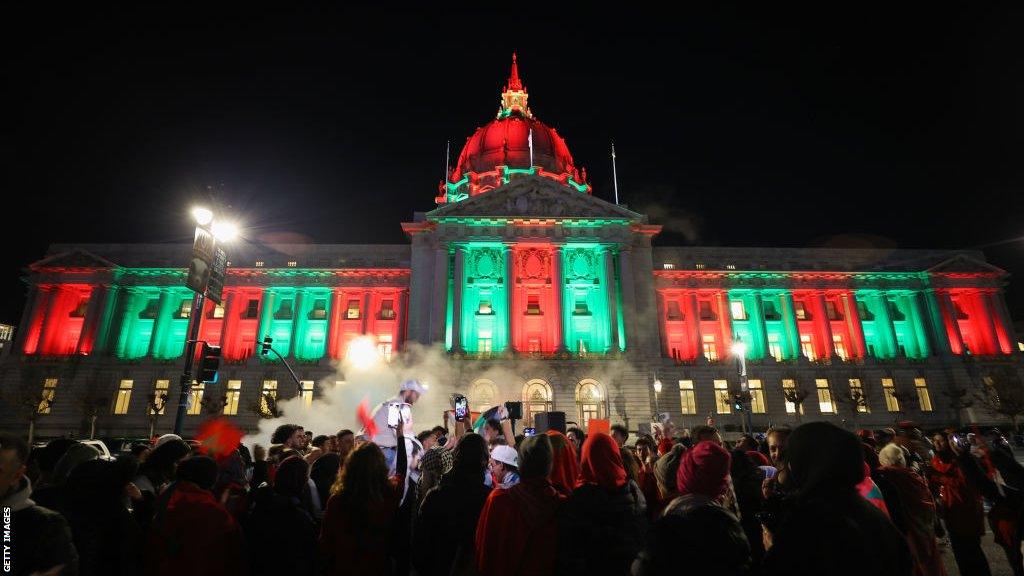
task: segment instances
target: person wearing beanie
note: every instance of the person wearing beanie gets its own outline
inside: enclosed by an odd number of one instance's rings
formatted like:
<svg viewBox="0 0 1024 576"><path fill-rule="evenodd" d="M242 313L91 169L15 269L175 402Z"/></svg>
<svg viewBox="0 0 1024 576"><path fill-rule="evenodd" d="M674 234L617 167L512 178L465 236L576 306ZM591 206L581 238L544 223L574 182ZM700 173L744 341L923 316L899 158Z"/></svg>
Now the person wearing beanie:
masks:
<svg viewBox="0 0 1024 576"><path fill-rule="evenodd" d="M477 573L491 576L515 576L521 574L555 574L556 553L559 546L556 514L562 498L548 480L553 463L552 444L547 434L527 437L519 447L519 461L520 483L507 490L499 489L491 492L480 514L475 536Z"/></svg>
<svg viewBox="0 0 1024 576"><path fill-rule="evenodd" d="M687 558L687 571L739 576L747 573L751 567L750 545L737 517L723 506L721 502L729 488L730 454L715 441L705 439L680 455L674 480L679 495L668 504L662 517L653 524L647 535L647 543L633 564L632 573L637 576L651 576L677 572L679 558Z"/></svg>
<svg viewBox="0 0 1024 576"><path fill-rule="evenodd" d="M827 574L841 576L879 575L910 576L913 564L905 540L886 515L860 495L857 487L864 482L866 469L861 440L852 433L827 422L811 422L796 428L790 436L786 445L787 480L796 492L791 505L772 532L772 546L766 553L762 568L763 574L793 576Z"/></svg>
<svg viewBox="0 0 1024 576"><path fill-rule="evenodd" d="M216 499L211 491L217 479L218 470L216 462L208 456L193 456L179 462L175 481L158 497L156 514L148 532L144 573L157 576L170 576L175 574L214 575L245 575L249 573L241 529L231 514Z"/></svg>
<svg viewBox="0 0 1024 576"><path fill-rule="evenodd" d="M483 437L471 432L462 438L455 449L452 469L441 477L439 485L426 494L415 523L413 534L416 545L413 550L413 564L420 576L447 576L451 574L462 574L472 571L476 553L474 538L481 511L491 491L482 481L488 462L487 444Z"/></svg>
<svg viewBox="0 0 1024 576"><path fill-rule="evenodd" d="M608 434L598 432L589 434L582 448L579 476L572 494L559 510L558 560L556 574L602 574L615 575L628 573L632 562L642 545L647 526L645 500L637 483L628 478L618 443Z"/></svg>
<svg viewBox="0 0 1024 576"><path fill-rule="evenodd" d="M658 497L647 501L649 514L649 518L652 522L661 516L665 508L673 499L679 495L676 483L676 477L681 460L687 449L683 444L675 444L669 452L663 455L654 464L654 477L657 483Z"/></svg>

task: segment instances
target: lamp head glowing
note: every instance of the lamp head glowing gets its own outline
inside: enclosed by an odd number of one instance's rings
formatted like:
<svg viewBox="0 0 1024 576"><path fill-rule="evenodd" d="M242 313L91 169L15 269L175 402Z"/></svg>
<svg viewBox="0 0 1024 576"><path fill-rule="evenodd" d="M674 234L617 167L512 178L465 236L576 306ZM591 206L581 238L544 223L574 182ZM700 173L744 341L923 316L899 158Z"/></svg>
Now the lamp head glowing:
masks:
<svg viewBox="0 0 1024 576"><path fill-rule="evenodd" d="M380 355L377 349L375 341L372 337L363 336L354 339L350 342L346 356L346 361L355 368L361 370L365 370L371 367L379 361Z"/></svg>
<svg viewBox="0 0 1024 576"><path fill-rule="evenodd" d="M203 226L209 225L213 218L213 213L209 209L202 207L194 207L191 212L194 219L198 225Z"/></svg>
<svg viewBox="0 0 1024 576"><path fill-rule="evenodd" d="M653 385L654 389L656 393L660 393L662 390L663 385L661 381L657 379L655 379Z"/></svg>
<svg viewBox="0 0 1024 576"><path fill-rule="evenodd" d="M737 341L732 344L732 353L738 357L745 358L746 349L746 345L741 341Z"/></svg>
<svg viewBox="0 0 1024 576"><path fill-rule="evenodd" d="M238 236L238 228L234 223L228 222L222 222L218 221L213 224L212 228L212 232L217 240L221 242L228 242L234 239Z"/></svg>

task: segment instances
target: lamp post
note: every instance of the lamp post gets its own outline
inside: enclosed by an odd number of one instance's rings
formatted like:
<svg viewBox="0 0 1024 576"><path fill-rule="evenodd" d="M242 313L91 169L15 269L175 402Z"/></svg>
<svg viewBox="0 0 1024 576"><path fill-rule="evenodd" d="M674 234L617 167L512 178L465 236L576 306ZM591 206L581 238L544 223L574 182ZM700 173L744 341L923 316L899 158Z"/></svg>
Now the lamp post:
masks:
<svg viewBox="0 0 1024 576"><path fill-rule="evenodd" d="M193 257L190 267L188 286L195 291L189 318L189 326L185 352L185 363L180 381L180 392L174 427L174 434L181 435L187 408L188 397L193 380L192 371L203 308L217 241L229 241L238 233L234 225L226 222L214 222L213 213L208 209L198 206L192 210L192 215L196 223Z"/></svg>
<svg viewBox="0 0 1024 576"><path fill-rule="evenodd" d="M744 433L753 434L751 410L751 395L749 391L745 360L746 346L739 338L732 344L732 353L737 357L739 364L740 390L740 405L743 412L743 421Z"/></svg>
<svg viewBox="0 0 1024 576"><path fill-rule="evenodd" d="M654 393L655 397L655 416L654 420L657 421L658 417L660 414L659 395L662 390L663 386L662 382L657 378L655 373L655 378L653 384Z"/></svg>

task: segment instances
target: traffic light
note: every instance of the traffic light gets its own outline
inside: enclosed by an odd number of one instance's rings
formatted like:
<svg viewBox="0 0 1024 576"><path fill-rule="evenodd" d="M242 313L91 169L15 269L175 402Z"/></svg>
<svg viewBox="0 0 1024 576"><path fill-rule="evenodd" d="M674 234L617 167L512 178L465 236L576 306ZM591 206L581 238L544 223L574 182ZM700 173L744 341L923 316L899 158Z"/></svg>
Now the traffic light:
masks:
<svg viewBox="0 0 1024 576"><path fill-rule="evenodd" d="M218 376L218 372L221 355L221 347L211 345L204 341L201 348L197 381L207 383L216 383Z"/></svg>
<svg viewBox="0 0 1024 576"><path fill-rule="evenodd" d="M733 409L738 412L743 411L743 404L741 399L739 395L735 395L733 401Z"/></svg>
<svg viewBox="0 0 1024 576"><path fill-rule="evenodd" d="M269 354L273 340L268 334L264 339L261 345L261 352L260 350L261 355L265 356Z"/></svg>

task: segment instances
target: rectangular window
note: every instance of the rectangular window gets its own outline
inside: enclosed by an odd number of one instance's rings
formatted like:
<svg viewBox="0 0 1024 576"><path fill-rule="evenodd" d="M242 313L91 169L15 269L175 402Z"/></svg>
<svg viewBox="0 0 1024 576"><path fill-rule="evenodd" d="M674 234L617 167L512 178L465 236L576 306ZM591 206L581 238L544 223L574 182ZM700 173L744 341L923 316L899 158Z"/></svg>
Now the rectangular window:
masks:
<svg viewBox="0 0 1024 576"><path fill-rule="evenodd" d="M748 319L743 301L730 301L730 306L731 316L733 320L746 320Z"/></svg>
<svg viewBox="0 0 1024 576"><path fill-rule="evenodd" d="M169 380L162 379L155 382L153 398L148 411L150 415L158 414L162 415L165 413L166 403L169 398ZM159 410L154 410L155 406L159 408Z"/></svg>
<svg viewBox="0 0 1024 576"><path fill-rule="evenodd" d="M700 320L705 321L712 321L717 320L717 315L714 311L711 305L711 302L705 300L699 302L699 310Z"/></svg>
<svg viewBox="0 0 1024 576"><path fill-rule="evenodd" d="M832 338L833 342L833 346L835 353L840 359L844 361L848 360L848 355L844 341L842 335L837 334L833 334Z"/></svg>
<svg viewBox="0 0 1024 576"><path fill-rule="evenodd" d="M292 320L294 315L293 309L294 299L282 299L274 316L274 319L279 320Z"/></svg>
<svg viewBox="0 0 1024 576"><path fill-rule="evenodd" d="M899 412L900 408L899 401L895 394L896 392L893 378L883 378L882 383L887 409L890 412Z"/></svg>
<svg viewBox="0 0 1024 576"><path fill-rule="evenodd" d="M148 301L146 306L139 314L139 319L156 319L159 312L159 299L153 298Z"/></svg>
<svg viewBox="0 0 1024 576"><path fill-rule="evenodd" d="M714 382L714 387L716 399L717 414L731 414L731 406L730 397L728 389L728 384L727 380L721 379L716 379Z"/></svg>
<svg viewBox="0 0 1024 576"><path fill-rule="evenodd" d="M540 315L541 311L539 301L539 295L529 294L527 298L526 315Z"/></svg>
<svg viewBox="0 0 1024 576"><path fill-rule="evenodd" d="M58 383L58 378L45 378L43 389L40 398L40 403L37 410L39 414L49 414L51 410L51 406L55 398L55 394Z"/></svg>
<svg viewBox="0 0 1024 576"><path fill-rule="evenodd" d="M816 357L811 335L807 334L801 334L800 337L801 350L804 356L813 361Z"/></svg>
<svg viewBox="0 0 1024 576"><path fill-rule="evenodd" d="M837 307L835 302L831 301L827 301L825 302L827 318L831 321L836 321L844 319L842 315L839 311Z"/></svg>
<svg viewBox="0 0 1024 576"><path fill-rule="evenodd" d="M667 320L683 320L684 318L683 314L681 311L678 301L668 301L667 304Z"/></svg>
<svg viewBox="0 0 1024 576"><path fill-rule="evenodd" d="M327 300L323 298L319 298L314 300L313 308L311 310L308 315L308 319L313 320L325 320L327 316L326 305L327 307Z"/></svg>
<svg viewBox="0 0 1024 576"><path fill-rule="evenodd" d="M857 304L858 313L861 321L872 321L875 319L873 314L870 310L865 302L858 300L856 304Z"/></svg>
<svg viewBox="0 0 1024 576"><path fill-rule="evenodd" d="M887 298L885 300L890 317L891 321L905 321L906 319L902 311L896 302L892 299Z"/></svg>
<svg viewBox="0 0 1024 576"><path fill-rule="evenodd" d="M783 361L783 356L779 333L769 333L768 338L769 354L777 361Z"/></svg>
<svg viewBox="0 0 1024 576"><path fill-rule="evenodd" d="M287 264L288 267L297 267L297 261L288 261Z"/></svg>
<svg viewBox="0 0 1024 576"><path fill-rule="evenodd" d="M528 352L533 353L537 353L541 352L541 340L537 338L528 338Z"/></svg>
<svg viewBox="0 0 1024 576"><path fill-rule="evenodd" d="M585 296L577 295L575 302L574 310L573 315L589 315L589 310Z"/></svg>
<svg viewBox="0 0 1024 576"><path fill-rule="evenodd" d="M762 302L763 310L763 316L765 321L777 321L781 320L781 316L777 310L776 305L773 301L766 300Z"/></svg>
<svg viewBox="0 0 1024 576"><path fill-rule="evenodd" d="M702 336L703 344L703 353L706 359L710 362L714 362L718 361L718 357L715 339L714 335L706 334Z"/></svg>
<svg viewBox="0 0 1024 576"><path fill-rule="evenodd" d="M804 302L800 301L795 301L794 304L795 313L797 320L810 320L811 316L806 309Z"/></svg>
<svg viewBox="0 0 1024 576"><path fill-rule="evenodd" d="M794 391L795 393L796 387L795 380L791 379L783 379L782 384L784 396L790 391ZM797 410L797 404L786 399L785 404L786 413L795 414ZM802 402L800 405L800 414L804 413Z"/></svg>
<svg viewBox="0 0 1024 576"><path fill-rule="evenodd" d="M122 415L127 414L130 402L133 385L133 380L127 379L121 379L115 400L113 413L117 415Z"/></svg>
<svg viewBox="0 0 1024 576"><path fill-rule="evenodd" d="M383 359L387 362L390 362L392 356L393 346L392 334L382 334L378 336L377 347L378 352Z"/></svg>
<svg viewBox="0 0 1024 576"><path fill-rule="evenodd" d="M762 381L758 379L748 380L748 389L751 396L751 409L752 413L764 414L766 411L762 385Z"/></svg>
<svg viewBox="0 0 1024 576"><path fill-rule="evenodd" d="M240 397L240 393L242 382L241 380L228 380L226 389L225 400L225 404L223 412L224 415L237 415L238 411L238 405Z"/></svg>
<svg viewBox="0 0 1024 576"><path fill-rule="evenodd" d="M182 301L173 317L179 319L187 319L190 317L193 303L191 299L187 299Z"/></svg>
<svg viewBox="0 0 1024 576"><path fill-rule="evenodd" d="M75 308L69 313L69 316L75 318L84 318L86 314L88 306L89 300L88 298L81 298Z"/></svg>
<svg viewBox="0 0 1024 576"><path fill-rule="evenodd" d="M478 331L478 352L485 354L488 354L492 352L492 332L489 330L484 330L482 329Z"/></svg>
<svg viewBox="0 0 1024 576"><path fill-rule="evenodd" d="M314 394L314 387L315 389L314 381L302 380L304 381L300 381L301 385L301 389L300 393L303 404L306 408L310 408L312 405Z"/></svg>
<svg viewBox="0 0 1024 576"><path fill-rule="evenodd" d="M855 405L858 412L863 413L870 413L870 408L860 380L856 378L852 378L848 380L851 394L851 399L856 401Z"/></svg>
<svg viewBox="0 0 1024 576"><path fill-rule="evenodd" d="M819 409L822 414L827 414L836 413L836 408L831 393L827 379L816 379L815 382L817 390L819 403Z"/></svg>
<svg viewBox="0 0 1024 576"><path fill-rule="evenodd" d="M188 404L187 415L197 415L201 414L202 408L202 403L204 392L205 384L201 382L192 385L188 398Z"/></svg>
<svg viewBox="0 0 1024 576"><path fill-rule="evenodd" d="M217 304L208 312L207 317L209 319L223 319L225 311L223 304Z"/></svg>
<svg viewBox="0 0 1024 576"><path fill-rule="evenodd" d="M955 315L957 320L966 320L970 318L963 308L962 303L955 301L954 302Z"/></svg>
<svg viewBox="0 0 1024 576"><path fill-rule="evenodd" d="M694 387L692 380L680 380L679 383L681 403L681 410L682 414L697 414Z"/></svg>
<svg viewBox="0 0 1024 576"><path fill-rule="evenodd" d="M260 411L265 414L270 413L270 405L268 402L268 398L276 400L277 394L277 386L278 382L275 380L264 380L262 384L260 403Z"/></svg>
<svg viewBox="0 0 1024 576"><path fill-rule="evenodd" d="M932 404L931 403L929 391L927 387L926 378L914 378L915 388L917 392L919 406L922 412L929 412L933 410Z"/></svg>
<svg viewBox="0 0 1024 576"><path fill-rule="evenodd" d="M245 310L243 314L243 319L254 319L258 318L259 306L259 300L255 299L248 299Z"/></svg>
<svg viewBox="0 0 1024 576"><path fill-rule="evenodd" d="M390 299L386 299L381 301L380 319L385 320L393 320L396 316L393 303L394 301Z"/></svg>
<svg viewBox="0 0 1024 576"><path fill-rule="evenodd" d="M489 300L481 300L478 305L477 315L490 315L494 314L493 309Z"/></svg>
<svg viewBox="0 0 1024 576"><path fill-rule="evenodd" d="M345 318L348 319L359 319L360 315L359 300L353 299L348 301L347 306Z"/></svg>
<svg viewBox="0 0 1024 576"><path fill-rule="evenodd" d="M255 263L255 267L260 268L264 267L265 264L264 261L256 261Z"/></svg>

